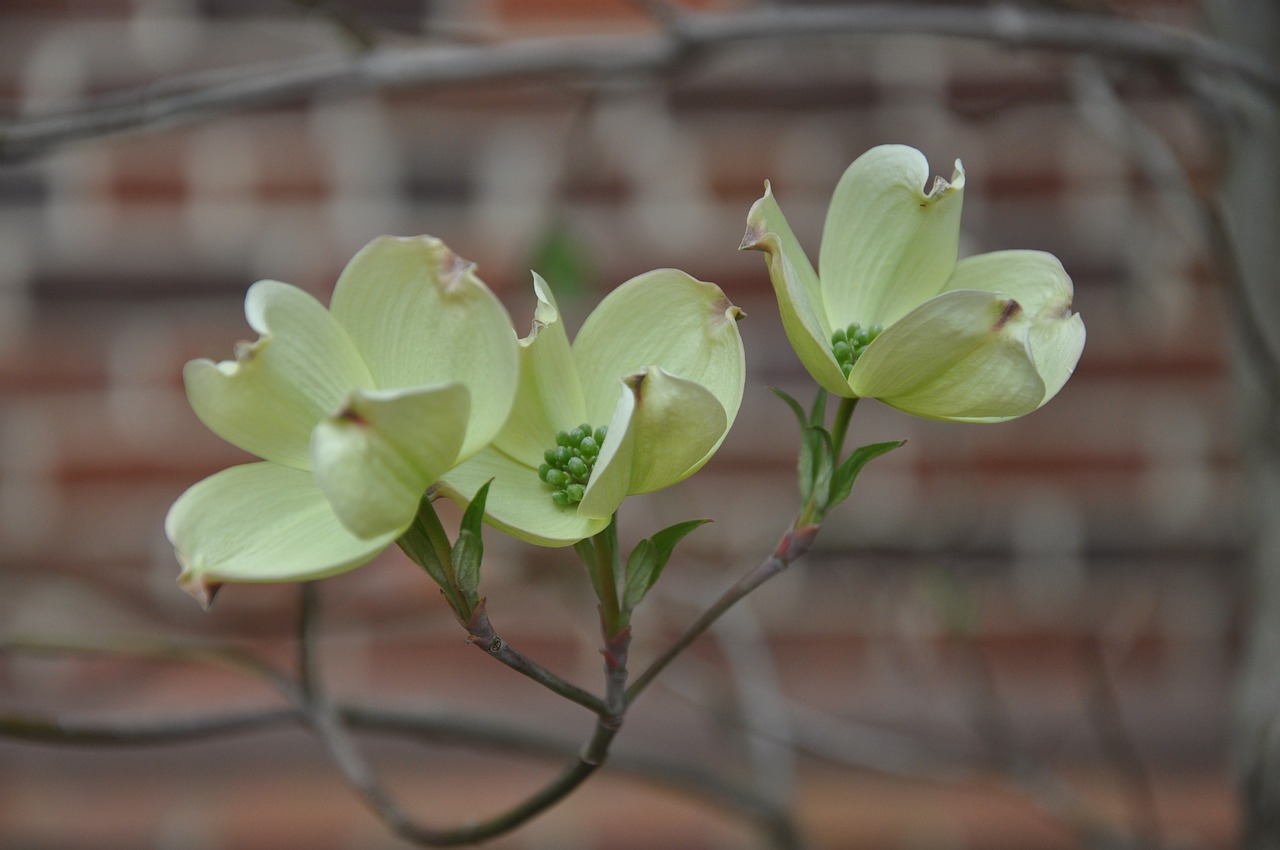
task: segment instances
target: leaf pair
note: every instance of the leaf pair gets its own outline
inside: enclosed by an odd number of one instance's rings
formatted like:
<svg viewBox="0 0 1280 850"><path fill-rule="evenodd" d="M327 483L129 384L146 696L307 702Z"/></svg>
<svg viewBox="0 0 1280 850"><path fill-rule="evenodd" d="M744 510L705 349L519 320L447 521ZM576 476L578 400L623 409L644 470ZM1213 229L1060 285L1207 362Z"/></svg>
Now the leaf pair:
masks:
<svg viewBox="0 0 1280 850"><path fill-rule="evenodd" d="M427 494L423 496L418 513L410 527L397 541L404 552L425 570L440 587L446 599L461 621L467 622L482 602L479 592L480 573L484 550L481 529L489 486L487 482L480 489L463 514L457 539L451 545Z"/></svg>
<svg viewBox="0 0 1280 850"><path fill-rule="evenodd" d="M902 445L905 441L891 441L865 445L856 449L841 462L838 457L842 447L836 446L830 433L825 426L825 407L827 392L819 390L813 408L808 414L797 400L779 389L770 389L789 406L796 417L801 431L800 453L798 460L798 475L802 509L797 525L820 524L827 512L848 498L858 474L869 461Z"/></svg>

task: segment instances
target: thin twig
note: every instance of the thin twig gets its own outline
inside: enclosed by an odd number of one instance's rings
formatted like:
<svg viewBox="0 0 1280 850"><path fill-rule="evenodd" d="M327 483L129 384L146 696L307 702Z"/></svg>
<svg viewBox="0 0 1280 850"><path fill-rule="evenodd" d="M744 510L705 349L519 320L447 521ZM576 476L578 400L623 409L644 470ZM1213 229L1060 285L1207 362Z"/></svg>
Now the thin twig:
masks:
<svg viewBox="0 0 1280 850"><path fill-rule="evenodd" d="M1263 59L1198 33L1158 27L1106 16L1023 9L1013 6L914 5L885 3L872 5L766 8L727 13L670 15L664 32L649 35L558 37L516 40L492 45L423 47L408 49L379 48L355 56L329 56L175 77L142 87L124 90L67 111L24 118L0 129L0 162L35 157L70 143L125 132L177 126L237 111L297 102L317 95L348 94L390 89L448 87L479 81L516 80L523 84L569 78L588 84L608 82L622 76L646 76L673 69L688 56L762 41L895 34L917 34L985 41L1010 47L1065 51L1229 75L1273 98L1280 98L1280 69Z"/></svg>
<svg viewBox="0 0 1280 850"><path fill-rule="evenodd" d="M306 725L306 716L297 706L252 708L200 716L118 720L73 720L27 715L0 715L0 737L42 744L102 747L133 747L175 744L222 737L290 725ZM576 743L470 713L423 713L357 704L334 703L334 709L347 725L362 732L430 742L458 743L545 758L574 757L577 747ZM610 755L609 770L662 787L697 796L729 812L755 820L768 833L795 833L787 811L746 787L692 764L642 754L625 752ZM787 848L795 844L774 844Z"/></svg>
<svg viewBox="0 0 1280 850"><path fill-rule="evenodd" d="M601 698L563 679L522 654L497 634L489 619L485 603L482 599L474 610L470 621L463 624L468 633L467 641L510 668L557 694L599 715L604 715L609 712Z"/></svg>
<svg viewBox="0 0 1280 850"><path fill-rule="evenodd" d="M130 638L60 636L56 638L14 635L0 638L0 653L25 654L56 654L111 655L153 660L191 662L249 673L285 693L293 688L293 682L285 672L254 655L237 648L198 642L146 637Z"/></svg>
<svg viewBox="0 0 1280 850"><path fill-rule="evenodd" d="M0 736L45 744L114 746L131 746L182 743L258 730L296 722L301 718L298 711L290 706L184 717L169 717L107 722L99 721L82 721L26 715L0 715Z"/></svg>
<svg viewBox="0 0 1280 850"><path fill-rule="evenodd" d="M808 551L817 535L820 526L810 525L787 531L772 554L727 590L674 642L634 680L626 692L626 699L629 704L677 657L730 608L769 579L785 570L790 564Z"/></svg>

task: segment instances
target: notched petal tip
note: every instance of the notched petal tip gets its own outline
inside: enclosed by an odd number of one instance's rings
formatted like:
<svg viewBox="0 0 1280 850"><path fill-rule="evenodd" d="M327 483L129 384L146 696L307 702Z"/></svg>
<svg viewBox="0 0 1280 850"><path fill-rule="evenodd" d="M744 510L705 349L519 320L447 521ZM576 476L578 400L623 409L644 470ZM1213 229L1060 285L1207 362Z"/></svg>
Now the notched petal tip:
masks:
<svg viewBox="0 0 1280 850"><path fill-rule="evenodd" d="M747 228L738 250L770 250L772 246L765 244L770 234L763 221L765 214L762 207L772 199L771 183L767 179L764 183L764 194L754 202L748 213L747 220Z"/></svg>
<svg viewBox="0 0 1280 850"><path fill-rule="evenodd" d="M439 243L439 252L437 258L437 273L443 290L448 293L457 291L466 285L466 278L475 271L476 264L459 256L442 243Z"/></svg>
<svg viewBox="0 0 1280 850"><path fill-rule="evenodd" d="M180 587L195 599L205 611L209 611L214 598L223 585L223 582L213 580L202 574L196 573L188 568L183 570L177 580Z"/></svg>
<svg viewBox="0 0 1280 850"><path fill-rule="evenodd" d="M1000 313L996 321L991 328L992 333L999 333L1011 320L1022 312L1022 308L1017 300L1011 298L1004 302Z"/></svg>
<svg viewBox="0 0 1280 850"><path fill-rule="evenodd" d="M749 219L749 223L739 247L738 250L764 250L766 246L764 244L767 233L762 224L753 220Z"/></svg>
<svg viewBox="0 0 1280 850"><path fill-rule="evenodd" d="M960 160L956 158L953 174L949 180L939 175L935 176L933 185L925 195L926 202L935 202L950 194L964 191L966 177L964 168Z"/></svg>
<svg viewBox="0 0 1280 850"><path fill-rule="evenodd" d="M643 393L642 388L649 374L649 368L645 368L635 373L625 376L621 379L623 384L632 390L637 406L641 404L643 400Z"/></svg>

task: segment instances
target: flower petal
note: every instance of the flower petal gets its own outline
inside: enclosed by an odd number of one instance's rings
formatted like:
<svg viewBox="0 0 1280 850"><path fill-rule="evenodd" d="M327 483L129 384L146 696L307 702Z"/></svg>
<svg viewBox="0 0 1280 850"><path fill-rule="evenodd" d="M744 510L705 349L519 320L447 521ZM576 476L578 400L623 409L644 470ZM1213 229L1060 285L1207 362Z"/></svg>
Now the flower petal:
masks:
<svg viewBox="0 0 1280 850"><path fill-rule="evenodd" d="M675 376L656 366L623 379L624 388L609 426L609 431L578 511L590 517L607 518L615 512L627 495L656 491L681 481L705 464L728 430L729 420L719 400L702 385Z"/></svg>
<svg viewBox="0 0 1280 850"><path fill-rule="evenodd" d="M169 510L164 527L183 567L182 584L208 588L224 582L284 582L319 578L350 570L372 559L395 539L394 532L367 539L357 538L342 525L309 472L264 462L231 467L205 479L184 492Z"/></svg>
<svg viewBox="0 0 1280 850"><path fill-rule="evenodd" d="M367 363L378 388L395 389L459 382L470 391L471 415L461 453L464 458L492 440L507 418L515 393L518 370L515 334L505 308L474 273L474 265L453 254L439 239L425 236L410 238L381 237L370 242L348 263L336 286L331 303L332 314L345 327Z"/></svg>
<svg viewBox="0 0 1280 850"><path fill-rule="evenodd" d="M836 328L858 321L864 328L876 322L887 327L942 290L956 264L965 172L958 160L950 183L939 178L926 194L925 185L930 173L926 158L917 150L900 144L874 147L853 162L838 183L825 221L819 259L819 271L827 316Z"/></svg>
<svg viewBox="0 0 1280 850"><path fill-rule="evenodd" d="M536 545L555 547L567 546L598 533L608 525L608 518L596 519L581 515L576 509L556 506L551 497L551 489L539 479L537 472L493 447L486 447L444 476L440 492L461 504L466 504L486 481L493 480L485 505L487 522L508 534Z"/></svg>
<svg viewBox="0 0 1280 850"><path fill-rule="evenodd" d="M202 422L225 440L262 458L300 469L308 468L308 449L312 427L326 414L332 411L352 388L372 387L372 378L350 339L324 307L307 293L286 283L262 280L251 287L246 297L246 313L250 326L261 335L257 343L237 345L237 360L216 363L205 359L190 361L184 369L184 379L191 405Z"/></svg>
<svg viewBox="0 0 1280 850"><path fill-rule="evenodd" d="M345 526L358 537L369 538L392 532L399 535L412 521L424 491L454 465L465 434L469 411L468 389L459 382L409 390L360 392L352 393L341 410L316 425L311 442L311 463L317 482Z"/></svg>
<svg viewBox="0 0 1280 850"><path fill-rule="evenodd" d="M740 248L766 251L770 278L774 288L784 328L793 348L809 372L824 389L848 397L852 392L831 351L832 328L826 314L819 280L772 193L770 184L766 181L764 195L754 203L748 215L747 229Z"/></svg>
<svg viewBox="0 0 1280 850"><path fill-rule="evenodd" d="M1017 301L1031 321L1030 344L1033 361L1047 387L1042 405L1058 393L1072 373L1083 351L1085 332L1082 317L1071 312L1073 289L1071 279L1056 257L1046 252L1023 250L1009 250L978 255L961 261L947 286L947 290L976 289L998 292Z"/></svg>
<svg viewBox="0 0 1280 850"><path fill-rule="evenodd" d="M571 429L583 423L587 415L581 386L562 319L552 293L544 280L534 273L534 287L538 301L530 334L520 341L520 378L512 413L494 442L495 446L525 464L536 468L543 461L543 452L555 446L556 432Z"/></svg>
<svg viewBox="0 0 1280 850"><path fill-rule="evenodd" d="M1028 342L1031 323L1017 303L996 293L962 290L937 295L880 334L859 358L850 375L851 385L861 395L878 399L905 412L927 418L962 421L998 421L1016 417L1037 409L1045 398L1046 387L1037 370Z"/></svg>
<svg viewBox="0 0 1280 850"><path fill-rule="evenodd" d="M606 296L585 322L571 348L582 383L588 422L595 426L613 417L622 388L619 379L655 366L703 387L717 399L730 424L740 407L745 379L745 360L737 322L743 315L714 284L701 282L678 270L660 269L634 277Z"/></svg>

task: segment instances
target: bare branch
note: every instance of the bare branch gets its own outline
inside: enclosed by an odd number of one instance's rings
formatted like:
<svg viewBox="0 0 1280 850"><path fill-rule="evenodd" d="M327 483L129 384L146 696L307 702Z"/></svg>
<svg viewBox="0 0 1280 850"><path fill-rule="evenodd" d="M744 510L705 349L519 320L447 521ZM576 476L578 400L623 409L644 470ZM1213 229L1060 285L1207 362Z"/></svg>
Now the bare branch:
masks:
<svg viewBox="0 0 1280 850"><path fill-rule="evenodd" d="M347 95L378 90L446 88L479 81L515 80L525 83L570 79L589 85L670 70L693 51L702 54L762 41L896 34L919 34L984 41L1011 47L1066 51L1228 75L1280 100L1280 69L1261 59L1197 33L1160 28L1106 16L1019 9L1011 6L879 5L768 8L731 13L666 15L664 33L636 36L549 37L473 46L450 45L406 49L378 48L353 56L332 56L179 77L110 95L69 111L25 118L0 129L0 162L39 156L69 143L121 133L179 126L233 112L297 102L316 96Z"/></svg>

